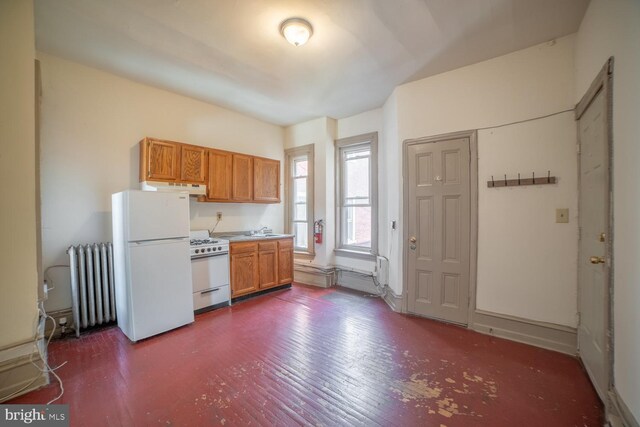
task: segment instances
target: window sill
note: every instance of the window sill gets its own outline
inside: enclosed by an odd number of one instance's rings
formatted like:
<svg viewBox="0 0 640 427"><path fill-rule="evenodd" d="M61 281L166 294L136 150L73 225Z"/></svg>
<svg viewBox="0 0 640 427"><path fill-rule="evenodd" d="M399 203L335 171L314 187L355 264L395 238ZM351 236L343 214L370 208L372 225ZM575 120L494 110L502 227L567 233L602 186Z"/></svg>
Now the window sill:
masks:
<svg viewBox="0 0 640 427"><path fill-rule="evenodd" d="M341 256L361 259L375 261L376 259L376 255L369 252L364 252L352 250L344 249L334 249L336 256Z"/></svg>

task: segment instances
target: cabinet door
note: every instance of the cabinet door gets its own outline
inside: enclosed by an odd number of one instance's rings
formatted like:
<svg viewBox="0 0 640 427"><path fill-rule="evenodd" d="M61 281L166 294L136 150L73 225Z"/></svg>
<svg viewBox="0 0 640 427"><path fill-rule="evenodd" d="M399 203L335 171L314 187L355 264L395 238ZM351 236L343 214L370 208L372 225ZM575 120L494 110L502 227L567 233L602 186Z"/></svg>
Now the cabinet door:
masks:
<svg viewBox="0 0 640 427"><path fill-rule="evenodd" d="M230 255L230 265L232 297L237 297L257 291L259 285L258 281L259 277L258 251L251 252Z"/></svg>
<svg viewBox="0 0 640 427"><path fill-rule="evenodd" d="M277 259L278 265L278 284L289 284L293 282L293 240L289 239L278 240L278 255Z"/></svg>
<svg viewBox="0 0 640 427"><path fill-rule="evenodd" d="M207 199L217 201L230 201L232 197L232 153L216 150L209 150L208 155L208 174Z"/></svg>
<svg viewBox="0 0 640 427"><path fill-rule="evenodd" d="M259 202L276 203L280 203L280 161L276 160L260 158L254 157L254 200Z"/></svg>
<svg viewBox="0 0 640 427"><path fill-rule="evenodd" d="M206 149L202 147L186 145L182 145L181 148L180 173L180 181L198 184L204 184L206 177L206 163L205 159L206 153Z"/></svg>
<svg viewBox="0 0 640 427"><path fill-rule="evenodd" d="M179 144L168 141L164 141L149 139L142 141L145 146L143 149L143 159L146 163L147 175L145 179L158 180L176 180L179 178L178 173Z"/></svg>
<svg viewBox="0 0 640 427"><path fill-rule="evenodd" d="M253 160L252 156L237 154L233 154L232 159L233 164L232 167L232 199L235 201L253 201Z"/></svg>
<svg viewBox="0 0 640 427"><path fill-rule="evenodd" d="M278 265L277 264L277 242L274 241L259 243L259 287L262 289L272 287L278 285L277 272Z"/></svg>

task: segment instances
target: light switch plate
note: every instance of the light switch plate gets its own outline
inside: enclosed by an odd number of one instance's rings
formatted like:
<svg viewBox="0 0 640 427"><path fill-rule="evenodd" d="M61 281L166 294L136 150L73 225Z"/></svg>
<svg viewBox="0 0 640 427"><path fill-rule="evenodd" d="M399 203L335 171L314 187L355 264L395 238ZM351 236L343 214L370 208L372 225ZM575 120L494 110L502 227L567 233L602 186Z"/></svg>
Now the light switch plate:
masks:
<svg viewBox="0 0 640 427"><path fill-rule="evenodd" d="M569 221L569 209L567 208L559 208L557 209L556 210L556 223L568 223Z"/></svg>

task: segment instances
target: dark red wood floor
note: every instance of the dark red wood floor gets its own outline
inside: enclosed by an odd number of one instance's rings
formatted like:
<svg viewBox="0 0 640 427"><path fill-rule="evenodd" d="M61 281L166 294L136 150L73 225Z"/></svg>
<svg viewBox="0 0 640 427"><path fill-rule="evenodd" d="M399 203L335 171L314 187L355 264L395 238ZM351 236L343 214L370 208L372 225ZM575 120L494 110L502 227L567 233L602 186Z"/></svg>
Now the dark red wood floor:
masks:
<svg viewBox="0 0 640 427"><path fill-rule="evenodd" d="M51 366L68 361L59 371L66 390L60 403L70 403L71 425L109 425L296 425L471 426L602 426L602 407L578 361L569 356L475 333L466 329L392 312L383 301L342 289L322 289L297 285L289 289L198 316L194 324L132 345L117 327L50 344ZM44 388L14 400L10 403L44 403L59 392L56 382Z"/></svg>

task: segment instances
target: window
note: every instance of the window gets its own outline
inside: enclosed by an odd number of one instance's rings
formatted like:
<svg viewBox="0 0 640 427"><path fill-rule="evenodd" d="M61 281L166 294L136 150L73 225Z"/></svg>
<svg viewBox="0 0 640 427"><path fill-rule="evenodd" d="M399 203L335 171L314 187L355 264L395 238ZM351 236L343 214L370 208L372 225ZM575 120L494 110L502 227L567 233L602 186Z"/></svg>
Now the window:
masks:
<svg viewBox="0 0 640 427"><path fill-rule="evenodd" d="M370 257L377 253L377 133L363 135L342 139L336 141L336 187L337 227L336 250L339 254Z"/></svg>
<svg viewBox="0 0 640 427"><path fill-rule="evenodd" d="M286 215L288 232L294 235L294 252L312 255L314 254L313 234L313 175L314 149L313 144L286 150L287 185L286 190L287 211Z"/></svg>

